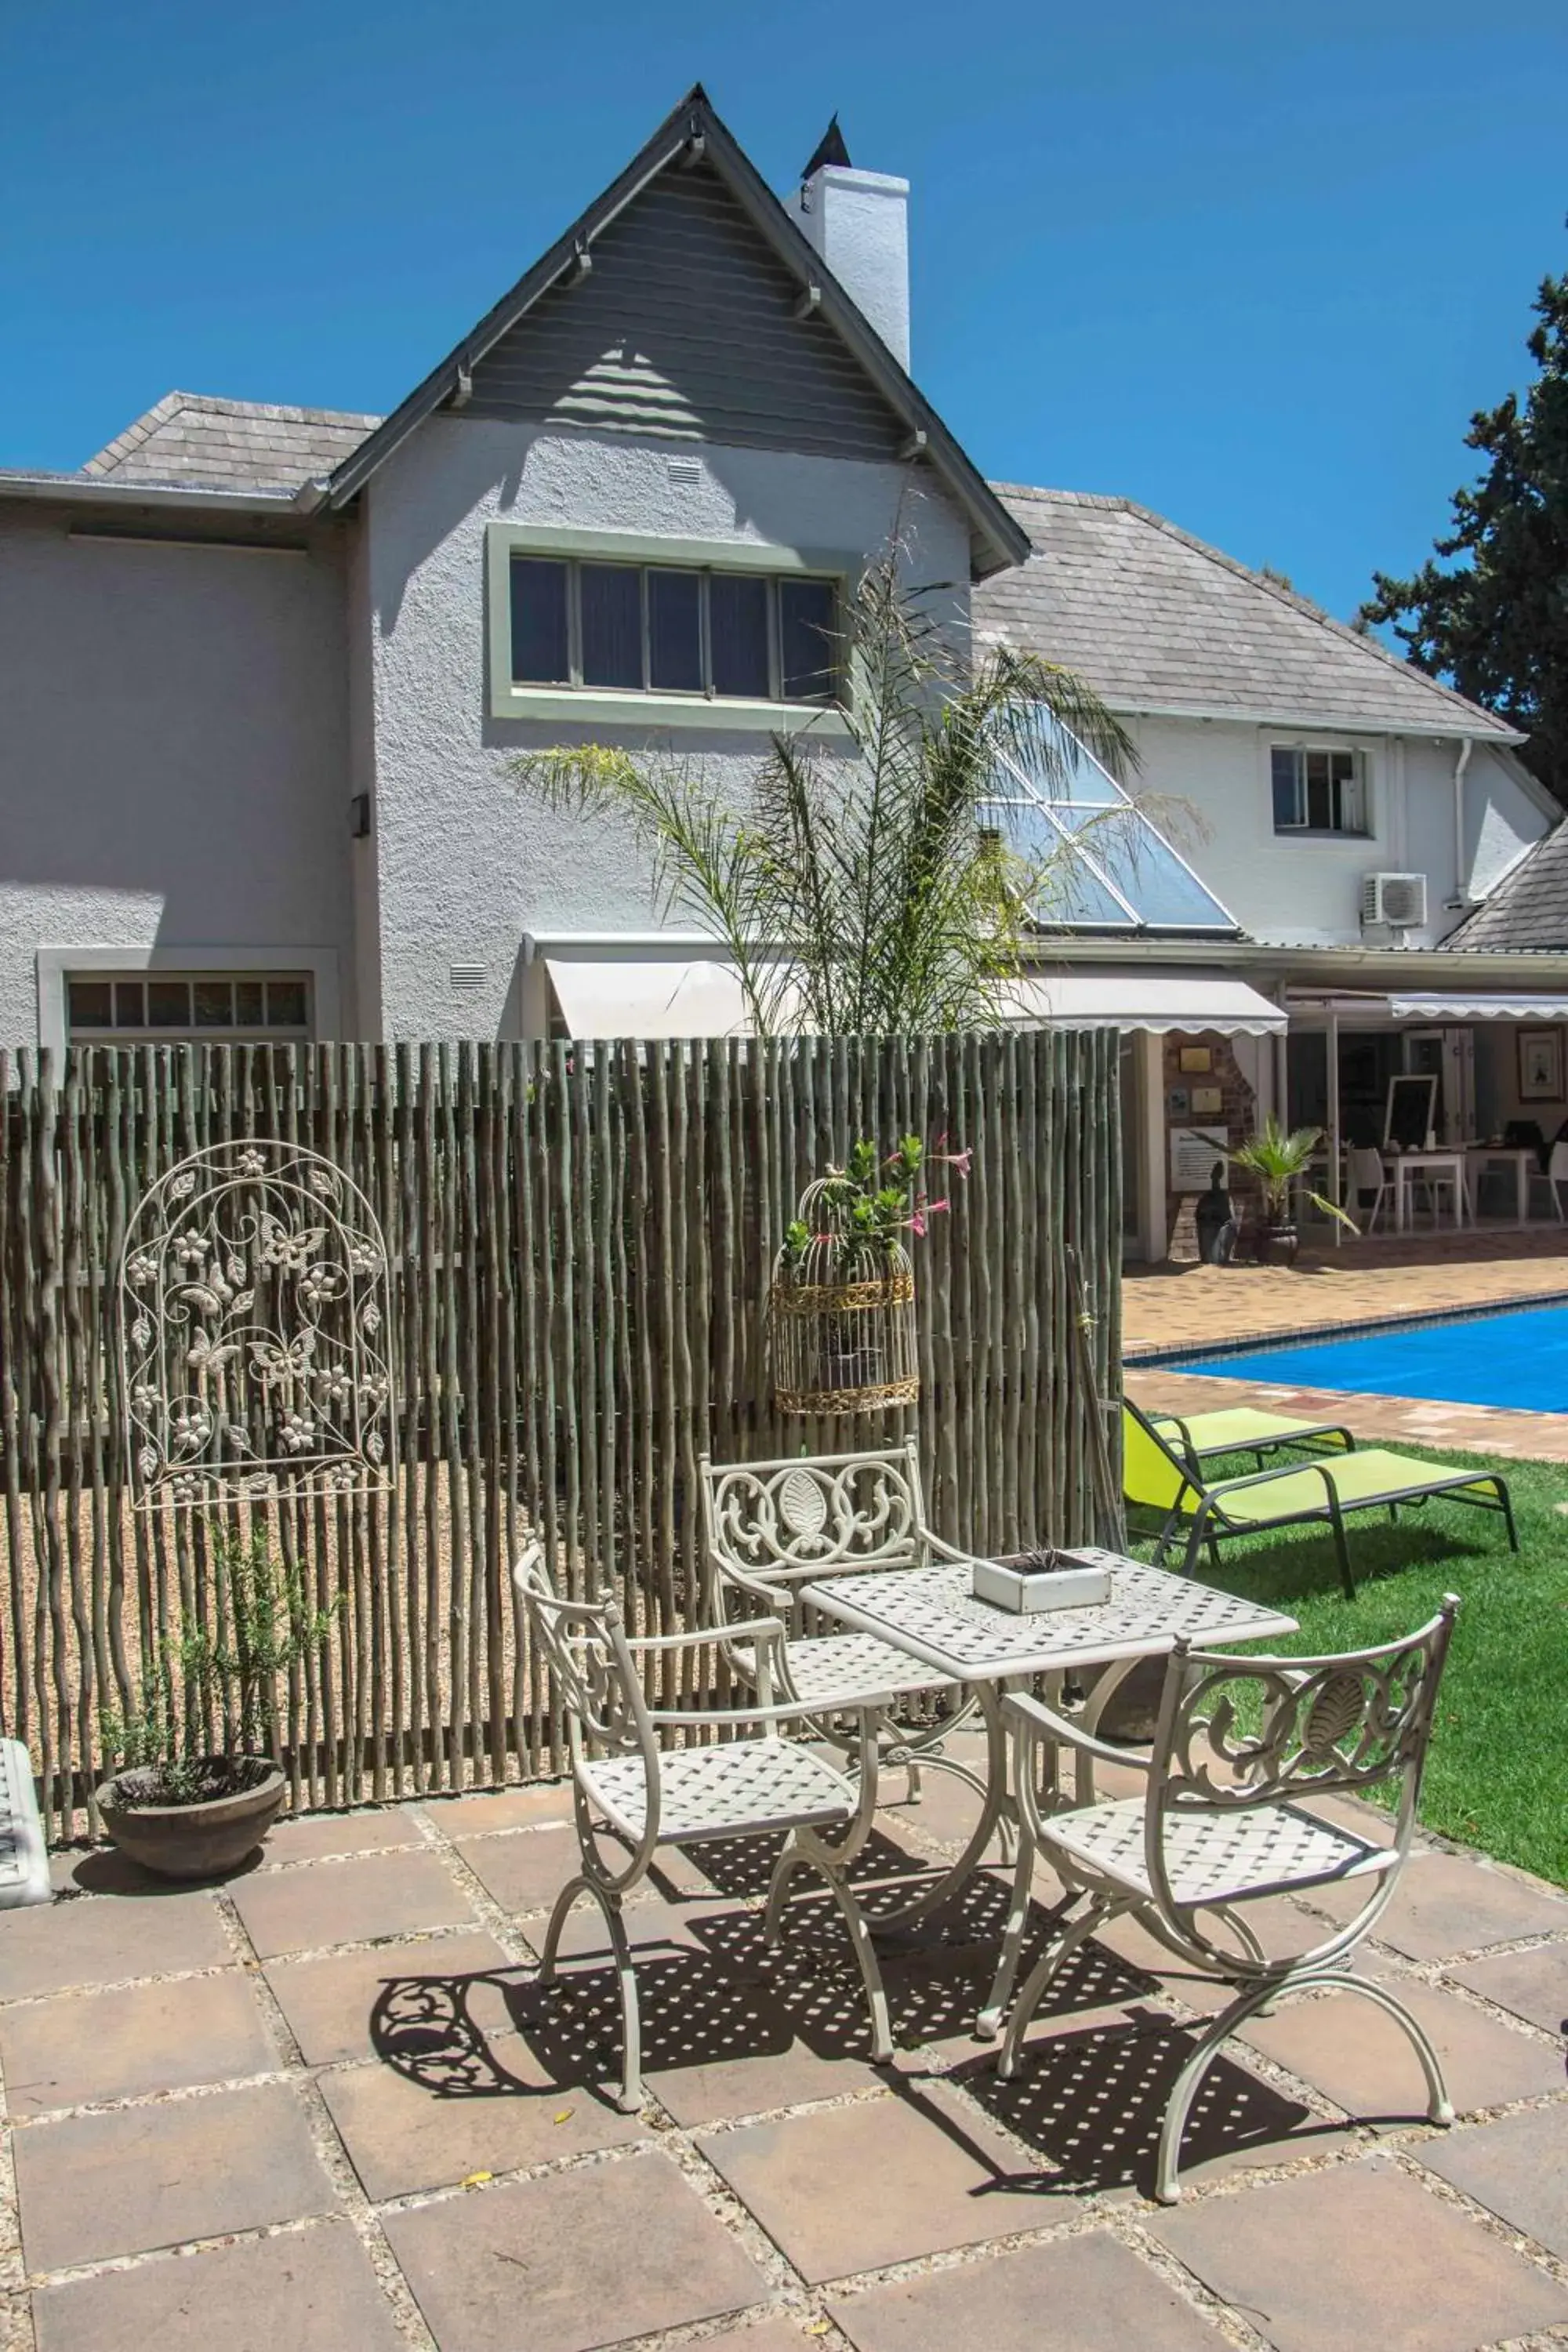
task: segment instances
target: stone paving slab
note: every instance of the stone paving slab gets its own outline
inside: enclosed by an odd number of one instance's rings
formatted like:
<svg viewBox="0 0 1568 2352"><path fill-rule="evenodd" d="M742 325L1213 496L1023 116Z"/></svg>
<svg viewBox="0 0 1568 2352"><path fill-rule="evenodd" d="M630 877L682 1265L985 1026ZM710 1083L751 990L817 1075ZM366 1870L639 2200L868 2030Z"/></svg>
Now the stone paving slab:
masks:
<svg viewBox="0 0 1568 2352"><path fill-rule="evenodd" d="M1399 2169L1365 2162L1259 2187L1246 2197L1215 2198L1157 2219L1152 2232L1213 2292L1241 2308L1277 2352L1345 2352L1349 2346L1376 2346L1379 2352L1466 2352L1568 2323L1568 2287L1507 2247L1465 2213L1434 2197Z"/></svg>
<svg viewBox="0 0 1568 2352"><path fill-rule="evenodd" d="M232 1961L233 1952L213 1898L205 1893L149 1895L139 1898L76 1899L5 1913L0 1945L0 2001L38 1996L82 1987L105 1985L142 1977L223 1966Z"/></svg>
<svg viewBox="0 0 1568 2352"><path fill-rule="evenodd" d="M1497 1954L1451 1968L1447 1973L1454 1979L1552 2035L1568 2034L1568 1946L1551 1944L1516 1952Z"/></svg>
<svg viewBox="0 0 1568 2352"><path fill-rule="evenodd" d="M190 1979L145 1982L125 1990L64 1995L0 2011L0 2058L10 2114L22 2120L53 2110L195 2085L234 2081L269 2070L277 2062L253 1981L236 1969Z"/></svg>
<svg viewBox="0 0 1568 2352"><path fill-rule="evenodd" d="M458 1991L482 2003L488 1983L522 1973L489 1933L470 1932L384 1944L350 1952L300 1960L274 1959L262 1970L309 2066L375 2056L372 2030L378 2006L391 1985L423 1986L448 2000ZM503 2005L498 1993L495 2011L498 2019Z"/></svg>
<svg viewBox="0 0 1568 2352"><path fill-rule="evenodd" d="M1426 2115L1426 2094L1419 2059L1402 2026L1368 1999L1346 1992L1288 2002L1273 2017L1256 2019L1242 2029L1242 2038L1357 2117L1419 2118ZM1565 2088L1563 2056L1552 2044L1500 2022L1450 1992L1393 1978L1387 1981L1433 2042L1454 2106L1460 2114L1552 2094Z"/></svg>
<svg viewBox="0 0 1568 2352"><path fill-rule="evenodd" d="M652 2153L537 2179L481 2189L444 2202L395 2212L386 2218L386 2233L442 2352L582 2352L625 2338L711 2318L767 2300L767 2282L743 2250L663 2154Z"/></svg>
<svg viewBox="0 0 1568 2352"><path fill-rule="evenodd" d="M260 1873L235 1883L232 1892L235 1907L259 1956L264 1959L338 1943L400 1935L435 1927L476 1924L472 1906L449 1868L437 1853L426 1850L356 1857L310 1869Z"/></svg>
<svg viewBox="0 0 1568 2352"><path fill-rule="evenodd" d="M1532 1937L1568 1933L1568 1901L1539 1883L1457 1853L1433 1853L1412 1856L1375 1930L1377 1940L1417 1961L1438 1960ZM1315 1908L1342 1922L1354 1916L1365 1898L1353 1885L1319 1886L1304 1898Z"/></svg>
<svg viewBox="0 0 1568 2352"><path fill-rule="evenodd" d="M1568 2106L1559 2103L1512 2115L1498 2121L1441 2135L1421 2150L1422 2161L1433 2171L1568 2263Z"/></svg>
<svg viewBox="0 0 1568 2352"><path fill-rule="evenodd" d="M37 2352L407 2352L372 2266L348 2224L331 2220L305 2230L207 2249L184 2259L161 2262L43 2288L35 2298Z"/></svg>
<svg viewBox="0 0 1568 2352"><path fill-rule="evenodd" d="M858 2352L951 2352L965 2345L984 2352L1219 2352L1226 2340L1209 2320L1174 2293L1150 2265L1105 2231L1094 2232L884 2284L830 2304L831 2315Z"/></svg>
<svg viewBox="0 0 1568 2352"><path fill-rule="evenodd" d="M331 2211L338 2200L315 2151L302 2106L290 2087L279 2083L34 2124L16 2134L14 2145L24 2249L31 2270L49 2271Z"/></svg>

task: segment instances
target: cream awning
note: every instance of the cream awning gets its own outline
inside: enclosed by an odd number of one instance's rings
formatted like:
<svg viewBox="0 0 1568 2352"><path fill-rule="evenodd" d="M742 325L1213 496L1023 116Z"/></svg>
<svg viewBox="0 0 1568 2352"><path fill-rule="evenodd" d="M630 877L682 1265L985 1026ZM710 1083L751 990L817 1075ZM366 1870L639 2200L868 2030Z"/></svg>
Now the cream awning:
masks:
<svg viewBox="0 0 1568 2352"><path fill-rule="evenodd" d="M1204 973L1143 971L1134 969L1123 971L1085 970L1030 977L1013 985L1016 1021L1073 1028L1119 1028L1131 1031L1268 1034L1284 1034L1288 1024L1286 1013L1240 980Z"/></svg>
<svg viewBox="0 0 1568 2352"><path fill-rule="evenodd" d="M1431 1022L1499 1019L1545 1023L1568 1021L1568 994L1422 992L1389 995L1388 1010L1394 1018Z"/></svg>
<svg viewBox="0 0 1568 2352"><path fill-rule="evenodd" d="M679 1038L748 1034L750 1030L742 988L733 968L718 961L586 961L546 959L546 969L565 1027L573 1038Z"/></svg>

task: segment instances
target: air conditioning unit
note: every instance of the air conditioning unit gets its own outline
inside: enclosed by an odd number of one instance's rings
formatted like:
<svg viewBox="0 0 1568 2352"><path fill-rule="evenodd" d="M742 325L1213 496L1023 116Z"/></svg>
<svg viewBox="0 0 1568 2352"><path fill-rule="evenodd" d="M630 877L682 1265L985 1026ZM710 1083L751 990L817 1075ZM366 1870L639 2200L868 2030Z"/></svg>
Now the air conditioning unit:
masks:
<svg viewBox="0 0 1568 2352"><path fill-rule="evenodd" d="M1362 894L1362 923L1403 929L1425 928L1427 920L1426 877L1420 873L1375 872L1363 877Z"/></svg>

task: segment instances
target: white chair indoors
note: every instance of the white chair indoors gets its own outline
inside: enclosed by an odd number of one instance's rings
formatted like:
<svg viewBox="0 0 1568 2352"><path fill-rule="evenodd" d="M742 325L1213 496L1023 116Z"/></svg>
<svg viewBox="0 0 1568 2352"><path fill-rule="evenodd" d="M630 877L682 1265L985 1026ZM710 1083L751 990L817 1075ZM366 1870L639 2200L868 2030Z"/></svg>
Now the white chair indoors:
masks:
<svg viewBox="0 0 1568 2352"><path fill-rule="evenodd" d="M625 1899L645 1878L658 1847L788 1832L770 1885L764 1924L767 1943L776 1943L789 1883L798 1872L824 1880L847 1927L869 2007L875 2063L893 2054L888 2010L876 1953L846 1874L871 1832L876 1804L875 1736L869 1719L864 1727L858 1782L835 1769L812 1748L780 1734L806 1711L799 1700L773 1701L784 1630L772 1615L729 1629L750 1645L755 1664L756 1701L740 1707L655 1708L646 1700L638 1661L674 1652L718 1649L710 1632L630 1638L612 1601L574 1601L557 1597L537 1544L516 1563L512 1576L566 1718L582 1868L561 1889L549 1921L537 1981L552 1984L561 1932L572 1906L585 1895L598 1906L609 1933L619 1984L623 2029L623 2074L616 2103L630 2113L643 2102L637 1982L622 1913ZM658 1739L661 1728L756 1730L762 1735L663 1750ZM605 1857L607 1841L627 1850L624 1864Z"/></svg>
<svg viewBox="0 0 1568 2352"><path fill-rule="evenodd" d="M1531 1168L1528 1178L1529 1188L1546 1185L1554 1217L1559 1223L1564 1223L1563 1189L1568 1183L1568 1141L1558 1141L1552 1147L1546 1170Z"/></svg>
<svg viewBox="0 0 1568 2352"><path fill-rule="evenodd" d="M1021 1827L1017 1885L1026 1893L1034 1854L1043 1854L1068 1892L1057 1931L1016 1999L997 2062L1004 2078L1017 2068L1028 2023L1065 1961L1105 1923L1130 1916L1191 1969L1236 1989L1235 1997L1201 2032L1169 2095L1159 2144L1154 2194L1175 2201L1183 2133L1196 2089L1223 2042L1253 2015L1293 1994L1328 1986L1360 1994L1403 2025L1424 2070L1429 2119L1445 2125L1454 2118L1437 2057L1426 2033L1387 1984L1352 1973L1344 1963L1388 1904L1408 1853L1439 1683L1458 1601L1449 1594L1437 1616L1409 1638L1363 1652L1313 1658L1235 1657L1176 1647L1168 1662L1144 1796L1052 1812L1042 1810L1038 1789L1054 1784L1054 1749L1060 1744L1129 1766L1137 1757L1089 1738L1071 1721L1028 1695L1009 1695ZM1247 1905L1334 1885L1353 1887L1363 1897L1352 1916L1303 1952L1271 1958L1244 1916ZM1384 1783L1400 1786L1394 1840L1385 1846L1307 1809L1321 1795L1364 1796Z"/></svg>
<svg viewBox="0 0 1568 2352"><path fill-rule="evenodd" d="M1372 1231L1391 1195L1393 1187L1381 1155L1374 1148L1352 1147L1349 1152L1350 1190L1357 1204L1369 1194L1373 1196L1372 1209L1366 1213L1363 1229L1366 1234Z"/></svg>

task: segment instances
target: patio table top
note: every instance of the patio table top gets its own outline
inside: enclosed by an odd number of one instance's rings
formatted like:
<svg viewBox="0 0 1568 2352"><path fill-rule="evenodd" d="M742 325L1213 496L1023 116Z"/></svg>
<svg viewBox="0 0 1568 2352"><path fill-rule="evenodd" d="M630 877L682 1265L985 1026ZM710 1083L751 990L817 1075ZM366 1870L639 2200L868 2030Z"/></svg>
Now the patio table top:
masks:
<svg viewBox="0 0 1568 2352"><path fill-rule="evenodd" d="M1109 1566L1112 1592L1108 1602L1029 1614L1015 1613L973 1596L971 1562L952 1560L925 1568L853 1573L812 1581L802 1588L802 1597L846 1624L878 1635L941 1672L970 1684L1052 1673L1065 1668L1166 1654L1183 1636L1202 1644L1273 1638L1297 1631L1297 1620L1251 1601L1100 1549L1079 1546L1073 1556Z"/></svg>

